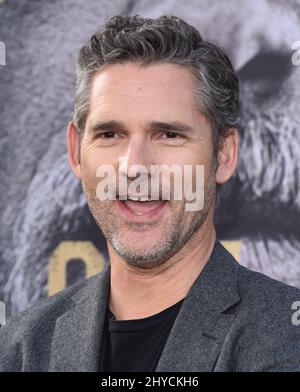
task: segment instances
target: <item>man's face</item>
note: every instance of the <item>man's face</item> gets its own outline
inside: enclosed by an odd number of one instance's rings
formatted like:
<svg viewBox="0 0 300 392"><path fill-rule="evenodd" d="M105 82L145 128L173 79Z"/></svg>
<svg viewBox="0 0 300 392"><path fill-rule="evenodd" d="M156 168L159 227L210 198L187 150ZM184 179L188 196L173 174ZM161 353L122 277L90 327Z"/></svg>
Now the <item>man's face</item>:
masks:
<svg viewBox="0 0 300 392"><path fill-rule="evenodd" d="M82 183L89 207L97 223L108 241L108 247L112 249L130 265L145 268L161 265L186 244L191 237L202 226L213 207L215 192L215 177L212 169L213 161L213 143L212 132L209 121L197 108L194 96L195 76L188 70L173 64L155 64L143 68L134 63L110 65L96 74L93 80L90 98L90 109L80 147ZM174 181L171 182L171 200L162 200L149 202L110 200L99 200L95 192L100 180L96 175L97 168L103 165L111 165L117 174L117 193L119 193L118 182L120 175L120 156L126 162L128 171L132 165L143 165L148 171L149 197L151 190L151 165L179 165L183 169L184 165L192 165L194 177L196 173L195 165L204 165L204 207L197 211L186 211L185 200L172 200ZM112 121L120 123L104 127L95 129L97 124ZM178 130L157 123L173 124L183 124ZM128 186L132 179L128 177Z"/></svg>

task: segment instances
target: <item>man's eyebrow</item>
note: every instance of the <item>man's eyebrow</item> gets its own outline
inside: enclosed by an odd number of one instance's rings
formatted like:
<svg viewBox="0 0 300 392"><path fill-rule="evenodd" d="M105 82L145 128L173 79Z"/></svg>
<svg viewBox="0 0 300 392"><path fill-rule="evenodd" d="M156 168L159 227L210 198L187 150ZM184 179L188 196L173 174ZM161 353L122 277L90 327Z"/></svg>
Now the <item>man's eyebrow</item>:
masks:
<svg viewBox="0 0 300 392"><path fill-rule="evenodd" d="M95 125L91 126L89 132L93 134L98 132L99 131L114 131L117 129L124 129L124 124L118 121L112 120L108 121L102 121L104 122L98 121L100 122L95 123Z"/></svg>
<svg viewBox="0 0 300 392"><path fill-rule="evenodd" d="M145 124L145 128L150 131L159 129L160 130L171 131L186 132L190 132L194 130L194 128L188 125L178 121L167 122L159 121L152 121ZM90 133L94 134L100 131L108 131L125 130L126 128L125 124L119 121L113 120L108 121L100 121L98 122L90 128Z"/></svg>
<svg viewBox="0 0 300 392"><path fill-rule="evenodd" d="M169 131L188 132L192 131L195 129L193 127L178 121L166 122L156 121L152 121L148 124L147 128L152 129L159 129Z"/></svg>

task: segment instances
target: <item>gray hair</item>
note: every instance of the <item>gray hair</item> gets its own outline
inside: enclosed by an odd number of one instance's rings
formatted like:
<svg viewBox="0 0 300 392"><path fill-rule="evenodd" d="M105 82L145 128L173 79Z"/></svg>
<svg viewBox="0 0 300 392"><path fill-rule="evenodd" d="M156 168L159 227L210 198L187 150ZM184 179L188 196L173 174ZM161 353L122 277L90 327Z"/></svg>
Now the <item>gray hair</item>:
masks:
<svg viewBox="0 0 300 392"><path fill-rule="evenodd" d="M90 88L93 75L107 64L120 63L130 61L138 62L141 66L153 63L163 62L174 63L186 67L191 70L199 81L195 88L195 96L199 104L199 108L209 119L213 130L214 152L218 150L220 141L229 134L230 128L238 127L240 116L239 93L239 82L230 60L223 50L211 43L203 40L199 32L193 27L180 18L170 15L164 15L156 19L143 18L138 15L132 16L117 15L113 17L100 29L93 34L88 42L80 49L77 66L76 97L73 117L73 121L80 133L84 130L89 109L89 102Z"/></svg>

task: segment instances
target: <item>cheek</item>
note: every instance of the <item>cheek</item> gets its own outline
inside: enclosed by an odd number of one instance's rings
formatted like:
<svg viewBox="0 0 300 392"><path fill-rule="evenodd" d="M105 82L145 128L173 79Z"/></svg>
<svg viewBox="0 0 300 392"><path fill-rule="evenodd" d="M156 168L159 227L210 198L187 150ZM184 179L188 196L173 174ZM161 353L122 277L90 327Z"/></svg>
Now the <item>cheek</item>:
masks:
<svg viewBox="0 0 300 392"><path fill-rule="evenodd" d="M212 172L213 156L212 152L207 148L196 148L190 152L185 161L184 164L189 166L189 167L184 178L186 182L187 186L191 187L193 193L198 193L202 189L202 185L209 184L214 180L212 176Z"/></svg>
<svg viewBox="0 0 300 392"><path fill-rule="evenodd" d="M93 182L97 181L97 169L103 165L113 165L111 154L109 154L109 151L105 151L101 150L94 145L87 146L83 146L81 152L81 169L82 177L89 180L89 181Z"/></svg>
<svg viewBox="0 0 300 392"><path fill-rule="evenodd" d="M81 171L83 180L87 181L87 179L92 182L96 180L96 174L97 168L99 165L99 159L95 153L91 150L88 150L83 152L82 156L81 165Z"/></svg>
<svg viewBox="0 0 300 392"><path fill-rule="evenodd" d="M211 151L203 145L203 148L199 148L202 146L198 146L192 148L174 149L174 151L168 151L170 152L165 151L163 154L158 157L161 164L166 164L170 165L177 164L182 167L185 165L193 165L191 166L200 165L211 166L212 162L212 151Z"/></svg>

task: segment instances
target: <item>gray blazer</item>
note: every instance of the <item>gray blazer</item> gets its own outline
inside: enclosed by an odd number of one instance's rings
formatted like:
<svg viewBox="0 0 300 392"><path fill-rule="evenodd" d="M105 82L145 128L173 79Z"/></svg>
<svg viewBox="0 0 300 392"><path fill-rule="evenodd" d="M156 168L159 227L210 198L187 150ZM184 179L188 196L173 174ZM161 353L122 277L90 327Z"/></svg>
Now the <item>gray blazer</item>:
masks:
<svg viewBox="0 0 300 392"><path fill-rule="evenodd" d="M223 246L220 242L216 241L210 260L192 286L180 309L158 363L155 371L180 371L202 372L207 371L300 371L300 325L292 321L292 302L300 300L300 290L277 281L241 266ZM0 328L0 371L97 371L101 346L101 340L110 280L110 267L108 263L102 272L90 278L76 284L51 297L42 300L37 304L8 320L7 324Z"/></svg>

